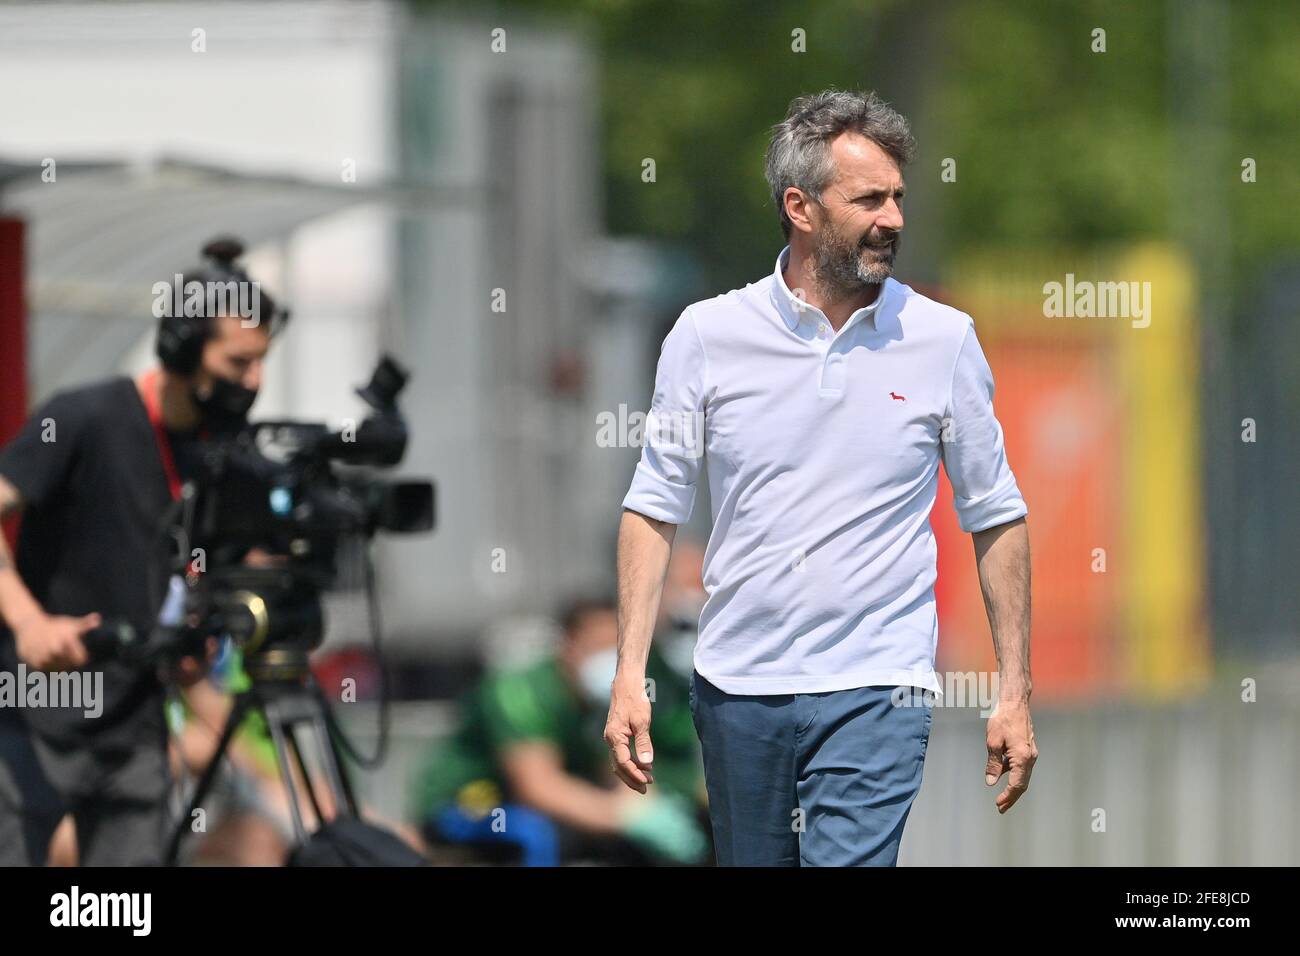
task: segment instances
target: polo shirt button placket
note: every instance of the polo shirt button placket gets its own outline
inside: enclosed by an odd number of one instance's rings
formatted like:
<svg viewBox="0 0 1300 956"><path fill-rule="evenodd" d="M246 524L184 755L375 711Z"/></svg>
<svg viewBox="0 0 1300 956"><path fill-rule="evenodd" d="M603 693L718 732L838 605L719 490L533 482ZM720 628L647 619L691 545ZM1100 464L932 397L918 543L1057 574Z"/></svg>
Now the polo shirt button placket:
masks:
<svg viewBox="0 0 1300 956"><path fill-rule="evenodd" d="M844 386L844 356L834 348L838 338L832 334L827 321L823 318L819 322L818 333L823 355L823 363L821 372L820 391L827 396L838 396L842 393Z"/></svg>

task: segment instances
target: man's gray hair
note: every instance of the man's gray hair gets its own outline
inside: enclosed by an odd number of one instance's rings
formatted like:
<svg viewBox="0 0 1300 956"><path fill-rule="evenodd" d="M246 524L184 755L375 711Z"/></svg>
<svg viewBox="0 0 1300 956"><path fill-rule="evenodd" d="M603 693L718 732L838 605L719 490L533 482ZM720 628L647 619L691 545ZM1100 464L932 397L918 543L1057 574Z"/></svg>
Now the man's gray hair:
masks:
<svg viewBox="0 0 1300 956"><path fill-rule="evenodd" d="M873 92L863 93L829 89L819 93L798 97L791 103L785 119L773 128L765 165L766 177L779 213L783 233L788 239L793 226L784 209L783 196L787 188L797 187L820 201L822 192L836 174L829 144L846 130L858 133L877 144L902 167L912 160L916 145L907 120Z"/></svg>

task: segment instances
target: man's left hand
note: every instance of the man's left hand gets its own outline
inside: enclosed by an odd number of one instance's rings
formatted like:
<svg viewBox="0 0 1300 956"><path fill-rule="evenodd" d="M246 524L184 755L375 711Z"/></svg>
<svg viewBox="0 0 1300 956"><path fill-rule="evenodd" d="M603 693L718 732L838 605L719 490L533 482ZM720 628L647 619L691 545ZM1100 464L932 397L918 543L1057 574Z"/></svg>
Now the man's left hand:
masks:
<svg viewBox="0 0 1300 956"><path fill-rule="evenodd" d="M986 768L986 785L994 786L1003 773L1010 772L1010 777L1007 786L995 799L999 814L1005 814L1027 789L1038 753L1035 742L1028 700L1000 700L988 720L986 738L988 757Z"/></svg>

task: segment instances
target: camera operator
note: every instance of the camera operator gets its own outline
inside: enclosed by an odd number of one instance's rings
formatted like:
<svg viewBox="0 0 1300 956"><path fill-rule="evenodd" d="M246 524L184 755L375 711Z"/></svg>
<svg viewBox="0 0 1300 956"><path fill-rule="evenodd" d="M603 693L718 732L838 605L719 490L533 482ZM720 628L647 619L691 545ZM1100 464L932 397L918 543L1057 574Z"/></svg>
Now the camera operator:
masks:
<svg viewBox="0 0 1300 956"><path fill-rule="evenodd" d="M244 250L236 240L218 239L204 246L205 265L181 278L182 290L204 289L199 309L164 306L156 345L161 365L134 379L119 377L57 393L32 415L12 442L0 450L0 515L22 509L23 519L15 557L0 536L0 670L92 671L103 671L102 711L94 718L78 707L0 708L0 865L43 865L51 835L65 811L74 817L80 862L86 865L148 865L162 862L169 780L163 681L157 667L90 659L83 638L103 623L121 621L145 635L157 621L176 547L165 528L205 438L242 427L261 383L263 362L279 315L269 297L234 263ZM172 669L170 678L193 682L202 666L191 656ZM238 298L213 292L240 283ZM241 304L252 301L252 315Z"/></svg>

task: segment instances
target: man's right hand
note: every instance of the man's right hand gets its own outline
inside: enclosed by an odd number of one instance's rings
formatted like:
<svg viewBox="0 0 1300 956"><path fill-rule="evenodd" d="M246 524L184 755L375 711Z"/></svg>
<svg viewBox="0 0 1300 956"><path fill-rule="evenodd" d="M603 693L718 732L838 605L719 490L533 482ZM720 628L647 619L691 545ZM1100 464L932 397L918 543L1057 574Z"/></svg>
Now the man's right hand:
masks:
<svg viewBox="0 0 1300 956"><path fill-rule="evenodd" d="M29 666L44 671L67 670L82 667L88 660L88 654L82 640L82 636L102 623L100 615L96 613L75 617L39 613L26 619L13 628L17 653L20 659Z"/></svg>
<svg viewBox="0 0 1300 956"><path fill-rule="evenodd" d="M618 676L612 686L610 709L604 737L611 754L611 764L617 776L629 787L643 794L647 792L647 785L653 783L653 751L649 731L651 720L651 703L647 695L643 679Z"/></svg>

